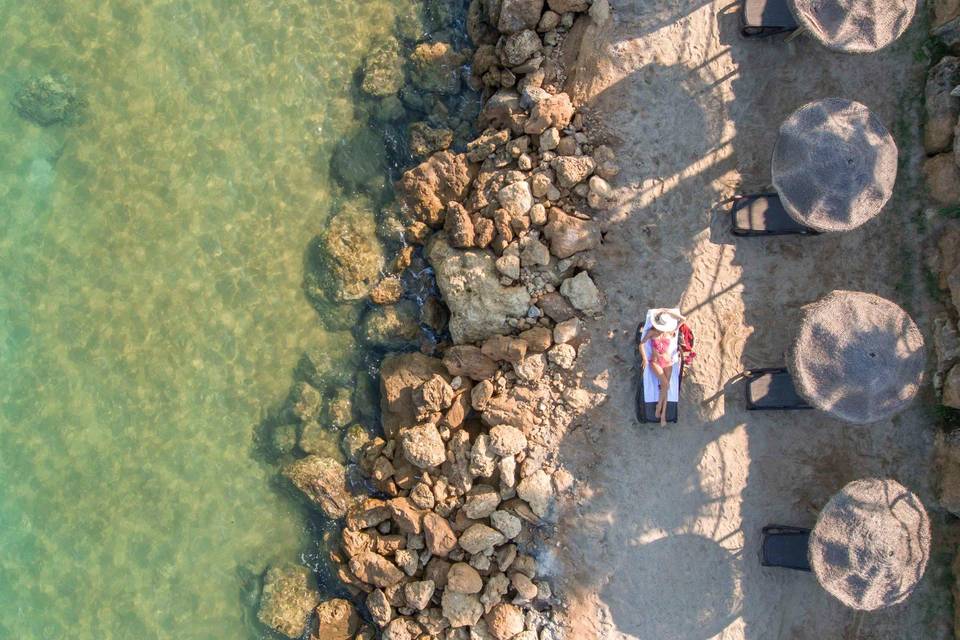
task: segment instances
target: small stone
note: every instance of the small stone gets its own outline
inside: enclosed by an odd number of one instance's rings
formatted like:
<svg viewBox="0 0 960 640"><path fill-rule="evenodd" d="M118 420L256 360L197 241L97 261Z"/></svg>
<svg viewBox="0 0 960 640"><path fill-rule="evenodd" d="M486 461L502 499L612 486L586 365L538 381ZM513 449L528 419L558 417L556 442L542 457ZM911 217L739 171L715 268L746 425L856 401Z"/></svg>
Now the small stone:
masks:
<svg viewBox="0 0 960 640"><path fill-rule="evenodd" d="M536 203L531 209L529 215L531 223L536 226L542 226L546 224L548 219L546 209L542 204Z"/></svg>
<svg viewBox="0 0 960 640"><path fill-rule="evenodd" d="M555 127L550 127L540 135L540 147L541 151L548 151L556 149L559 144L561 136L559 130Z"/></svg>
<svg viewBox="0 0 960 640"><path fill-rule="evenodd" d="M533 204L533 198L530 185L525 181L519 181L504 187L497 193L497 198L500 206L512 216L521 216L528 213Z"/></svg>
<svg viewBox="0 0 960 640"><path fill-rule="evenodd" d="M558 183L561 187L570 189L584 181L592 174L595 168L594 161L588 156L561 156L556 158L551 162L551 166L556 172Z"/></svg>
<svg viewBox="0 0 960 640"><path fill-rule="evenodd" d="M483 580L477 571L467 563L456 563L451 566L447 576L447 583L446 588L459 593L468 594L479 594L483 587Z"/></svg>
<svg viewBox="0 0 960 640"><path fill-rule="evenodd" d="M355 634L359 628L361 621L352 604L346 600L337 598L326 601L316 607L315 612L318 622L316 633L318 637L331 640L353 640Z"/></svg>
<svg viewBox="0 0 960 640"><path fill-rule="evenodd" d="M399 497L391 499L387 502L393 521L396 522L400 531L406 534L419 535L421 531L422 515L421 511L406 497Z"/></svg>
<svg viewBox="0 0 960 640"><path fill-rule="evenodd" d="M539 381L543 376L546 370L547 360L545 356L539 352L528 356L519 362L513 365L514 372L520 380L532 383Z"/></svg>
<svg viewBox="0 0 960 640"><path fill-rule="evenodd" d="M410 550L402 549L395 552L394 557L396 563L403 571L408 576L414 576L419 568L419 558L418 554Z"/></svg>
<svg viewBox="0 0 960 640"><path fill-rule="evenodd" d="M524 630L524 618L522 613L519 608L514 605L505 603L501 603L494 606L489 613L486 614L485 619L491 634L496 640L510 640L520 633Z"/></svg>
<svg viewBox="0 0 960 640"><path fill-rule="evenodd" d="M580 328L580 321L576 317L569 320L559 323L555 326L553 334L554 342L558 344L565 344L573 341L579 336Z"/></svg>
<svg viewBox="0 0 960 640"><path fill-rule="evenodd" d="M443 615L453 628L468 627L475 625L485 612L477 595L459 593L446 588L441 600Z"/></svg>
<svg viewBox="0 0 960 640"><path fill-rule="evenodd" d="M599 290L586 271L583 271L573 278L569 278L561 284L560 292L576 309L589 313L598 313L602 307L602 302Z"/></svg>
<svg viewBox="0 0 960 640"><path fill-rule="evenodd" d="M418 468L424 469L440 465L446 460L445 446L435 424L428 423L405 429L401 432L400 438L405 459Z"/></svg>
<svg viewBox="0 0 960 640"><path fill-rule="evenodd" d="M489 517L497 508L500 502L500 498L497 491L491 486L479 484L474 486L466 498L463 510L467 517L472 520L480 520Z"/></svg>
<svg viewBox="0 0 960 640"><path fill-rule="evenodd" d="M380 589L375 589L366 597L366 604L375 624L382 628L386 626L391 620L393 616L393 610L384 592Z"/></svg>
<svg viewBox="0 0 960 640"><path fill-rule="evenodd" d="M350 559L350 570L360 581L382 588L390 587L397 584L403 580L404 573L387 559L373 552L364 552Z"/></svg>
<svg viewBox="0 0 960 640"><path fill-rule="evenodd" d="M489 438L487 434L482 434L477 437L471 450L469 471L472 475L486 478L492 476L496 467L496 456L489 447Z"/></svg>
<svg viewBox="0 0 960 640"><path fill-rule="evenodd" d="M550 477L542 469L521 480L517 487L517 492L518 496L529 504L531 509L537 516L544 517L548 512L553 496L553 490Z"/></svg>
<svg viewBox="0 0 960 640"><path fill-rule="evenodd" d="M486 613L489 613L495 605L499 604L508 591L510 584L509 578L502 573L498 573L489 578L480 599ZM512 545L507 545L504 549L511 547L516 548Z"/></svg>
<svg viewBox="0 0 960 640"><path fill-rule="evenodd" d="M494 384L489 380L483 380L474 387L471 392L471 405L474 410L478 411L482 411L493 396L494 392Z"/></svg>
<svg viewBox="0 0 960 640"><path fill-rule="evenodd" d="M535 327L520 334L520 338L527 342L528 346L528 351L532 353L543 353L547 351L552 344L552 331L543 327Z"/></svg>
<svg viewBox="0 0 960 640"><path fill-rule="evenodd" d="M517 592L518 596L521 601L529 602L535 599L538 593L538 588L528 576L518 572L511 575L511 584Z"/></svg>
<svg viewBox="0 0 960 640"><path fill-rule="evenodd" d="M536 173L531 179L531 191L533 196L539 198L544 198L552 185L551 177L546 173L542 172L540 173Z"/></svg>
<svg viewBox="0 0 960 640"><path fill-rule="evenodd" d="M431 579L422 581L407 583L404 587L404 593L407 605L417 610L422 610L427 607L432 597L435 590L435 584Z"/></svg>
<svg viewBox="0 0 960 640"><path fill-rule="evenodd" d="M523 359L526 354L528 347L527 343L521 339L504 336L493 336L484 343L481 349L482 353L493 360L498 361L517 362Z"/></svg>
<svg viewBox="0 0 960 640"><path fill-rule="evenodd" d="M529 268L537 266L547 266L550 262L550 253L548 248L542 243L537 240L533 240L528 243L521 253L520 258L520 262L525 266Z"/></svg>
<svg viewBox="0 0 960 640"><path fill-rule="evenodd" d="M507 540L511 540L517 537L520 533L522 529L522 524L521 520L512 514L506 511L499 510L493 512L490 516L491 523Z"/></svg>
<svg viewBox="0 0 960 640"><path fill-rule="evenodd" d="M424 483L417 483L410 492L409 497L410 501L419 508L428 511L433 509L435 502L434 496L431 488Z"/></svg>
<svg viewBox="0 0 960 640"><path fill-rule="evenodd" d="M431 512L424 515L422 522L426 540L427 548L433 556L444 558L457 546L457 537L450 526L446 519L435 513Z"/></svg>
<svg viewBox="0 0 960 640"><path fill-rule="evenodd" d="M505 66L511 67L515 67L522 64L539 52L542 47L542 43L537 33L529 28L525 30L511 34L505 39L502 50L501 58Z"/></svg>
<svg viewBox="0 0 960 640"><path fill-rule="evenodd" d="M573 368L576 358L576 351L571 345L565 344L553 346L548 353L548 358L551 363L564 370L569 370Z"/></svg>
<svg viewBox="0 0 960 640"><path fill-rule="evenodd" d="M477 523L471 526L460 536L459 543L462 548L469 553L473 554L477 554L493 548L505 542L505 538L500 532L485 525Z"/></svg>
<svg viewBox="0 0 960 640"><path fill-rule="evenodd" d="M510 280L511 282L520 279L520 268L521 266L520 257L505 255L496 260L496 267L499 273Z"/></svg>
<svg viewBox="0 0 960 640"><path fill-rule="evenodd" d="M490 448L492 452L501 457L513 456L523 451L527 446L527 440L524 434L518 429L510 425L502 424L493 427L489 433Z"/></svg>

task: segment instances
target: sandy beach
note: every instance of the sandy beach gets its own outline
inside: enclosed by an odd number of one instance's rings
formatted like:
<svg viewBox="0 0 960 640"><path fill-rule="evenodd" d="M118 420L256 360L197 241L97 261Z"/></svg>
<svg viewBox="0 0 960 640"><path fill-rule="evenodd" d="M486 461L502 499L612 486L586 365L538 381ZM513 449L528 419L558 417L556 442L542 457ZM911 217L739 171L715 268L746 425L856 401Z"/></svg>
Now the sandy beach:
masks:
<svg viewBox="0 0 960 640"><path fill-rule="evenodd" d="M595 58L587 57L576 81L576 97L604 123L621 158L620 206L607 213L595 277L608 299L605 316L588 324L592 344L582 361L593 387L608 394L607 401L581 418L563 442L562 458L580 483L575 496L566 501L558 550L570 605L567 612L575 638L683 639L952 638L948 532L936 500L931 467L936 431L929 385L910 409L894 419L869 426L848 426L816 412L747 412L739 373L750 368L782 365L802 306L836 289L862 290L888 297L908 310L928 336L930 317L921 280L922 224L918 163L923 156L919 126L926 63L920 54L927 29L922 10L902 40L876 55L848 56L832 53L807 38L749 41L740 37L736 3L720 2L612 1L613 17ZM796 107L832 95L868 104L894 135L900 150L900 171L894 198L879 218L853 232L808 238L738 239L731 236L723 202L735 193L767 189L770 159L779 125ZM925 579L908 602L876 613L856 614L829 596L809 574L760 567L758 558L761 527L770 523L812 526L819 508L848 481L873 475L895 477L922 498L934 524L934 547ZM647 307L680 305L696 334L698 357L685 379L678 424L663 427L638 424L633 415L638 370L633 346L634 332Z"/></svg>

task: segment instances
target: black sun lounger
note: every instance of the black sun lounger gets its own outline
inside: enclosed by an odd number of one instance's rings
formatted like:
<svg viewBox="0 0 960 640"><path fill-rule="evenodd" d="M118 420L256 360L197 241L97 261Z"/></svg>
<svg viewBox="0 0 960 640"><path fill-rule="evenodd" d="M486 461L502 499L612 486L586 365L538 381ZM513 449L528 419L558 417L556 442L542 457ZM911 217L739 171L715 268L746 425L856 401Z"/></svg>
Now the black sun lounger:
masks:
<svg viewBox="0 0 960 640"><path fill-rule="evenodd" d="M795 221L786 211L776 193L759 194L735 197L731 208L732 220L732 234L739 236L809 235L818 235L818 232Z"/></svg>
<svg viewBox="0 0 960 640"><path fill-rule="evenodd" d="M768 525L762 529L762 535L760 561L762 566L792 569L802 571L811 571L808 554L810 530L805 528L776 525Z"/></svg>
<svg viewBox="0 0 960 640"><path fill-rule="evenodd" d="M636 393L635 410L637 420L641 423L660 423L660 419L656 417L657 397L649 398L645 397L644 371L642 369L637 377L638 388ZM667 423L678 423L678 402L668 401L667 406ZM639 346L644 330L644 323L639 324L635 338L635 345ZM681 355L678 376L678 385L682 388L684 373L683 360ZM636 359L640 359L639 352Z"/></svg>
<svg viewBox="0 0 960 640"><path fill-rule="evenodd" d="M786 0L742 0L741 21L741 32L744 37L763 37L795 31L798 26L789 8Z"/></svg>
<svg viewBox="0 0 960 640"><path fill-rule="evenodd" d="M797 394L792 378L785 367L759 369L745 372L746 386L746 402L748 410L791 410L812 409L810 405Z"/></svg>

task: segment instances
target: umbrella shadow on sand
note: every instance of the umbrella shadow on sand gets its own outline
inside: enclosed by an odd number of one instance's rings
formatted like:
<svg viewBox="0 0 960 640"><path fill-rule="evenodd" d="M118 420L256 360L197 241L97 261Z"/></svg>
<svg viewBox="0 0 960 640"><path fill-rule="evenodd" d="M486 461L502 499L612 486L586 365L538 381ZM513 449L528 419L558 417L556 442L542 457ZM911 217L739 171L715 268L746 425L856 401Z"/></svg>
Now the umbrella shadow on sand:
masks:
<svg viewBox="0 0 960 640"><path fill-rule="evenodd" d="M739 616L740 603L736 593L736 580L732 554L713 540L692 533L670 536L642 545L623 557L621 568L609 580L627 581L615 590L604 588L601 594L608 607L619 632L634 636L639 640L658 640L672 638L691 640L705 640L718 634ZM634 624L638 610L642 612L643 627ZM668 573L662 570L667 566L672 567Z"/></svg>

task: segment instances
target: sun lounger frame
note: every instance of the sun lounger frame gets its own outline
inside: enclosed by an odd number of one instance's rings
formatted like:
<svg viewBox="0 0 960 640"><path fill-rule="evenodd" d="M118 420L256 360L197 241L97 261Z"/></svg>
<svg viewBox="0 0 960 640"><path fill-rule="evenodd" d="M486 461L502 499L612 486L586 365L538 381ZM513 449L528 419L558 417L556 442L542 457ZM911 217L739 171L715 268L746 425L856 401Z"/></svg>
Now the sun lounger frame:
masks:
<svg viewBox="0 0 960 640"><path fill-rule="evenodd" d="M781 525L768 525L763 528L761 533L760 562L762 566L788 569L807 572L811 571L808 556L810 529L798 527Z"/></svg>
<svg viewBox="0 0 960 640"><path fill-rule="evenodd" d="M792 379L786 367L771 367L744 371L746 403L746 408L753 411L772 410L809 410L813 408L797 394L792 384ZM782 401L765 401L761 398L754 397L752 384L766 376L772 376L778 378L780 383L779 390L783 399ZM785 386L789 381L790 388ZM779 381L773 380L772 383Z"/></svg>
<svg viewBox="0 0 960 640"><path fill-rule="evenodd" d="M796 222L789 215L783 207L778 194L774 192L760 193L734 196L731 201L731 231L734 235L742 237L758 237L792 235L803 235L808 236L819 235L820 232ZM766 206L763 212L769 222L769 228L748 227L740 225L737 220L739 213L755 205L760 206Z"/></svg>
<svg viewBox="0 0 960 640"><path fill-rule="evenodd" d="M741 34L746 38L760 38L797 31L799 26L791 13L786 0L741 0L740 14L741 20ZM761 14L759 19L753 19L757 14Z"/></svg>

